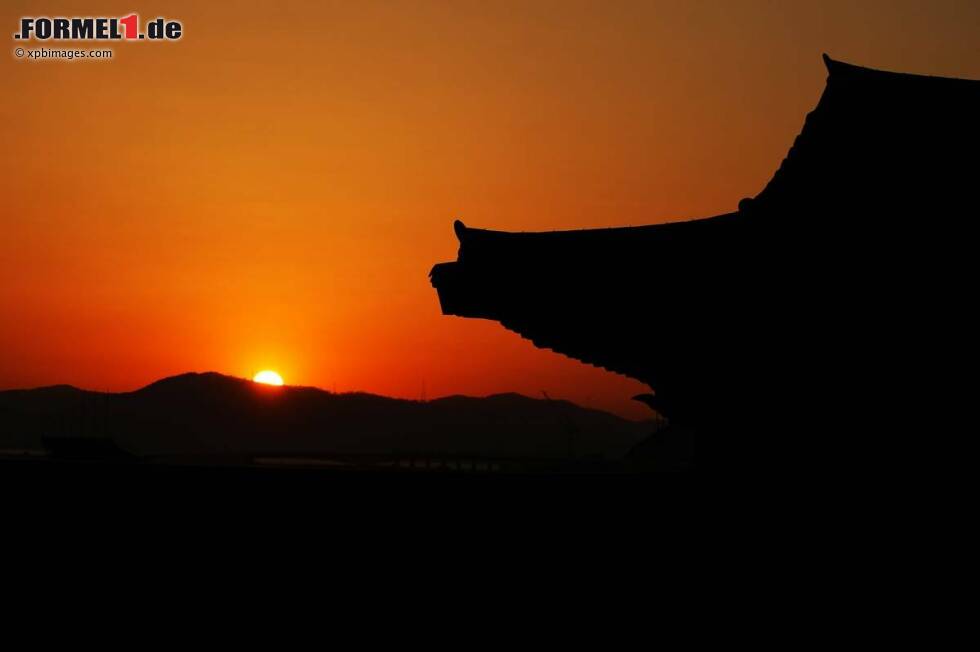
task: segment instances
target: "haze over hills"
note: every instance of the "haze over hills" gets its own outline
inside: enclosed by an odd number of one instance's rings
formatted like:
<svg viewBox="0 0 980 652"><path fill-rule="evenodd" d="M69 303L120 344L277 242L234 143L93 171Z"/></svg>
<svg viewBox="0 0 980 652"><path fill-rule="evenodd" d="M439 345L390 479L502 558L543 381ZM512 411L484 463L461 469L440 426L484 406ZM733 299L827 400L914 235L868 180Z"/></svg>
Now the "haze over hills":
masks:
<svg viewBox="0 0 980 652"><path fill-rule="evenodd" d="M124 450L142 456L167 455L232 455L273 452L303 454L383 454L430 450L444 454L552 459L588 456L616 459L655 430L652 421L635 422L565 401L534 399L517 394L501 394L480 398L452 396L425 402L390 398L363 393L336 394L312 387L271 387L211 372L185 374L163 379L134 392L120 393L91 392L64 385L0 392L0 449L41 450L43 437L109 437Z"/></svg>

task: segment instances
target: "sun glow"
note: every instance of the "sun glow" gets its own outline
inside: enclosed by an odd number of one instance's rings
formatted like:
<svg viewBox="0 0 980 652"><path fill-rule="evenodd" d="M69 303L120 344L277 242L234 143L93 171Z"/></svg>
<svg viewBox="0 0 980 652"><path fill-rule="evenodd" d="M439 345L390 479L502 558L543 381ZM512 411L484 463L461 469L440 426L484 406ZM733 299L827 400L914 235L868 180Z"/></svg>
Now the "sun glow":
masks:
<svg viewBox="0 0 980 652"><path fill-rule="evenodd" d="M283 379L277 372L269 370L264 370L257 373L253 378L254 382L263 384L280 386L283 385Z"/></svg>

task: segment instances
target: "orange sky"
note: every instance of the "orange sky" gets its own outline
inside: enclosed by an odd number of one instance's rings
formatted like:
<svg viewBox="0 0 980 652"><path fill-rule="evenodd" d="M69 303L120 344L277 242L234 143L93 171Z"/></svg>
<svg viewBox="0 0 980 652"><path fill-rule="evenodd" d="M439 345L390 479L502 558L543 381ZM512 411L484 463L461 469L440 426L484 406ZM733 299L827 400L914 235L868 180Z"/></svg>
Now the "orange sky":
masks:
<svg viewBox="0 0 980 652"><path fill-rule="evenodd" d="M454 217L472 226L528 230L652 223L735 210L739 198L757 193L777 166L822 90L825 74L819 53L876 67L980 79L980 3L973 2L667 2L200 2L3 2L0 23L8 32L9 56L0 57L4 93L0 108L0 197L0 389L66 382L91 389L130 390L163 376L197 369L247 376L260 368L278 369L289 383L410 397L456 393L541 392L642 418L646 409L628 400L642 385L536 348L493 322L441 316L426 274L433 263L455 259ZM161 14L183 21L185 36L177 43L112 43L113 61L28 62L13 55L20 15L123 16L135 11L145 20Z"/></svg>

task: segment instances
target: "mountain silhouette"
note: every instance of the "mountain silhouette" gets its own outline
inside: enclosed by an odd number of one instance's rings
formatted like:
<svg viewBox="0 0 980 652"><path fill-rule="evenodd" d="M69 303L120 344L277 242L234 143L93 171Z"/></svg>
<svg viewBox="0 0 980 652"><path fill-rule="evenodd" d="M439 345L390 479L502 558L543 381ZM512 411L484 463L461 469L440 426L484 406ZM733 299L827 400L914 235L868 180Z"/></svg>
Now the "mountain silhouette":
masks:
<svg viewBox="0 0 980 652"><path fill-rule="evenodd" d="M645 401L696 437L697 465L734 468L942 463L970 415L964 371L975 364L975 219L980 208L978 152L980 148L980 82L874 70L824 58L828 75L825 91L771 181L756 196L740 201L737 211L703 219L639 227L539 233L513 233L472 228L457 220L453 228L460 243L457 261L435 265L430 274L444 314L495 320L537 345L645 382L656 393Z"/></svg>
<svg viewBox="0 0 980 652"><path fill-rule="evenodd" d="M531 460L564 460L570 457L617 460L654 430L651 422L632 422L598 410L584 408L565 401L536 400L517 394L501 394L480 398L450 396L425 402L390 398L364 393L333 393L310 387L273 387L215 373L190 373L163 379L131 393L98 393L62 386L0 392L0 450L60 452L77 440L110 440L121 452L142 458L189 457L242 459L257 455L318 456L341 455L389 455L470 456L476 458L517 458Z"/></svg>

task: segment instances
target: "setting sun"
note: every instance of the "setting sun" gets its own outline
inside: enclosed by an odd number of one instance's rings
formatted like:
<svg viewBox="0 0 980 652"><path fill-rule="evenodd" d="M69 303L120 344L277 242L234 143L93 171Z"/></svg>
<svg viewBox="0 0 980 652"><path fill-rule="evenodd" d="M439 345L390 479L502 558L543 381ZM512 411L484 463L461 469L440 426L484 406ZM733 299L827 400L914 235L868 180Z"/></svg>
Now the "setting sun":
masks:
<svg viewBox="0 0 980 652"><path fill-rule="evenodd" d="M280 386L284 384L281 376L277 372L269 370L265 370L257 373L253 378L254 382L263 384Z"/></svg>
<svg viewBox="0 0 980 652"><path fill-rule="evenodd" d="M647 225L726 214L767 186L821 96L828 74L820 53L872 68L969 79L980 79L980 0L913 0L678 2L669 0L473 2L341 2L212 0L50 2L0 1L2 36L0 124L0 391L62 384L125 393L186 370L216 370L266 387L245 389L259 396L283 396L282 387L309 386L405 398L511 393L558 398L637 420L652 419L650 406L631 397L651 392L643 382L544 348L493 321L445 316L428 275L434 264L458 259L460 244L452 226L457 218L474 229L527 233ZM135 14L138 38L65 39L52 22L114 21L123 33ZM149 38L148 27L158 18L182 24L180 39ZM912 125L877 145L907 153ZM720 319L703 327L723 338L743 320ZM555 269L536 310L543 311L563 276ZM850 220L829 218L845 243L853 241ZM878 125L886 116L866 110L860 119ZM24 18L31 24L30 39L18 39ZM11 428L1 407L0 441ZM698 262L715 260L706 249L697 249ZM957 168L959 176L975 173L975 163ZM858 189L863 179L838 177ZM89 60L89 50L114 54ZM855 243L853 255L873 253ZM952 203L947 193L930 201Z"/></svg>

